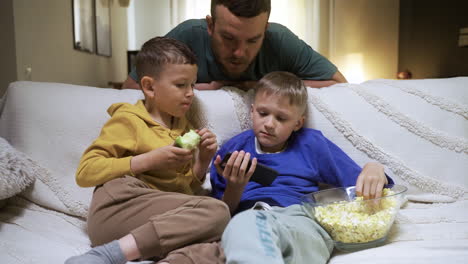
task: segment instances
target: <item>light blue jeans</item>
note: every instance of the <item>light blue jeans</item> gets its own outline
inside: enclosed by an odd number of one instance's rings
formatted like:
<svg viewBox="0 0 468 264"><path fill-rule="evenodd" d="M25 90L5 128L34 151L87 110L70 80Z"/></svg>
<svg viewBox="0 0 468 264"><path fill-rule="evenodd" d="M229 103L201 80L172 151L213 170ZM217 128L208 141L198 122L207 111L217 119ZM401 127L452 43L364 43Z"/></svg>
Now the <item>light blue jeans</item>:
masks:
<svg viewBox="0 0 468 264"><path fill-rule="evenodd" d="M276 264L291 263L298 264L327 263L332 252L333 248L333 242L327 232L309 216L302 206L298 205L293 205L285 208L275 207L270 210L248 210L238 214L230 221L222 236L222 245L226 258L226 263L231 264L255 263L258 264Z"/></svg>

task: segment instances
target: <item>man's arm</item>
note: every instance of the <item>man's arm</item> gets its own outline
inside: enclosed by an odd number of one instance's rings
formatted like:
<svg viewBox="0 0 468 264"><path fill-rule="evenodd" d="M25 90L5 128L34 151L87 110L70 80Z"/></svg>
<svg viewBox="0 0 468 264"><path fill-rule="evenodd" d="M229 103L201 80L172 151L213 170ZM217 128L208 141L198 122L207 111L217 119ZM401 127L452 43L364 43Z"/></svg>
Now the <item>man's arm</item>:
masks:
<svg viewBox="0 0 468 264"><path fill-rule="evenodd" d="M224 86L225 84L221 82L213 81L210 83L196 83L195 85L195 89L200 90L217 90Z"/></svg>
<svg viewBox="0 0 468 264"><path fill-rule="evenodd" d="M332 77L332 79L338 83L347 83L347 81L345 77L344 77L340 71L337 71Z"/></svg>
<svg viewBox="0 0 468 264"><path fill-rule="evenodd" d="M248 90L249 88L253 88L256 82L254 81L242 82L238 83L230 82L213 81L210 83L196 83L195 85L195 89L200 90L217 90L223 87L224 86L234 86L244 90ZM140 88L139 84L131 77L129 75L122 85L122 89L140 89Z"/></svg>
<svg viewBox="0 0 468 264"><path fill-rule="evenodd" d="M325 80L321 81L315 80L303 80L304 84L309 87L317 88L321 88L326 87L333 85L337 83L347 83L347 81L345 77L341 74L342 73L338 71L333 75L331 80Z"/></svg>
<svg viewBox="0 0 468 264"><path fill-rule="evenodd" d="M139 91L140 87L139 84L132 78L129 76L127 76L127 78L122 85L122 89L138 89Z"/></svg>
<svg viewBox="0 0 468 264"><path fill-rule="evenodd" d="M257 81L244 81L240 82L226 81L213 81L210 83L199 83L195 84L195 89L200 90L217 90L225 86L233 86L243 90L246 91L255 87Z"/></svg>

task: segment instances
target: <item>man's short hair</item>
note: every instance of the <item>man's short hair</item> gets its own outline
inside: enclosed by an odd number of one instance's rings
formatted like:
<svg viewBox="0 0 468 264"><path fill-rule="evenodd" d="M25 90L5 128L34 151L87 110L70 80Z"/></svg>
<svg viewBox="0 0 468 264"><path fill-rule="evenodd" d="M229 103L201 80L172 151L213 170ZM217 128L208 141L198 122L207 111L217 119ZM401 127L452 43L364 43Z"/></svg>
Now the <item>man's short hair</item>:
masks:
<svg viewBox="0 0 468 264"><path fill-rule="evenodd" d="M187 45L177 40L166 37L156 37L145 42L136 57L136 71L140 80L144 76L149 76L154 78L158 78L163 69L165 64L197 64L197 58Z"/></svg>
<svg viewBox="0 0 468 264"><path fill-rule="evenodd" d="M215 11L217 5L221 5L225 6L228 10L236 16L239 17L249 18L257 16L266 11L269 15L271 11L271 0L211 0L211 15L215 20L216 16Z"/></svg>
<svg viewBox="0 0 468 264"><path fill-rule="evenodd" d="M275 71L267 74L257 82L255 89L255 96L260 93L263 92L269 95L273 94L289 98L290 105L296 106L300 109L302 114L306 114L308 96L307 89L304 84L302 80L292 73L283 71Z"/></svg>

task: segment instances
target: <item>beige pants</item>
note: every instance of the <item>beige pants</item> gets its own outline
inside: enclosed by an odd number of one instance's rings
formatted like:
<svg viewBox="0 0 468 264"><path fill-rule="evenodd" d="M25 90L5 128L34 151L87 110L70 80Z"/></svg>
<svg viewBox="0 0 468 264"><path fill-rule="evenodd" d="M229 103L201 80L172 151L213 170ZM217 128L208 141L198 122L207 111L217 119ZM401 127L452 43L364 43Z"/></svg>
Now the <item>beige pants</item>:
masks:
<svg viewBox="0 0 468 264"><path fill-rule="evenodd" d="M177 256L188 256L193 259L202 259L206 257L218 257L219 252L217 243L209 243L219 240L230 218L229 209L223 202L210 197L188 195L170 192L164 192L153 189L134 177L128 176L112 180L97 188L94 193L89 212L88 221L88 234L94 247L120 238L128 234L132 234L142 255L141 260L150 258L161 259L165 257L173 250L182 249L173 253ZM208 256L195 256L198 254L208 254Z"/></svg>

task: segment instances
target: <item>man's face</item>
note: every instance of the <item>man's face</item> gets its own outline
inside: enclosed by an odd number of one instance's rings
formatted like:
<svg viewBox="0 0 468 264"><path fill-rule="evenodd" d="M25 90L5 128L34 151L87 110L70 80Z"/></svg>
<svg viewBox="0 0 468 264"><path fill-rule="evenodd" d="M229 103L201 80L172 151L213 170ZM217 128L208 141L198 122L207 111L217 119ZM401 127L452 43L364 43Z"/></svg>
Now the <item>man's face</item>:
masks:
<svg viewBox="0 0 468 264"><path fill-rule="evenodd" d="M216 6L215 22L211 16L207 16L208 32L211 37L211 41L213 52L217 61L222 65L225 74L232 78L239 78L243 72L245 72L258 53L262 44L265 35L265 31L268 24L268 13L265 12L255 17L250 18L238 17L233 14L223 5Z"/></svg>

